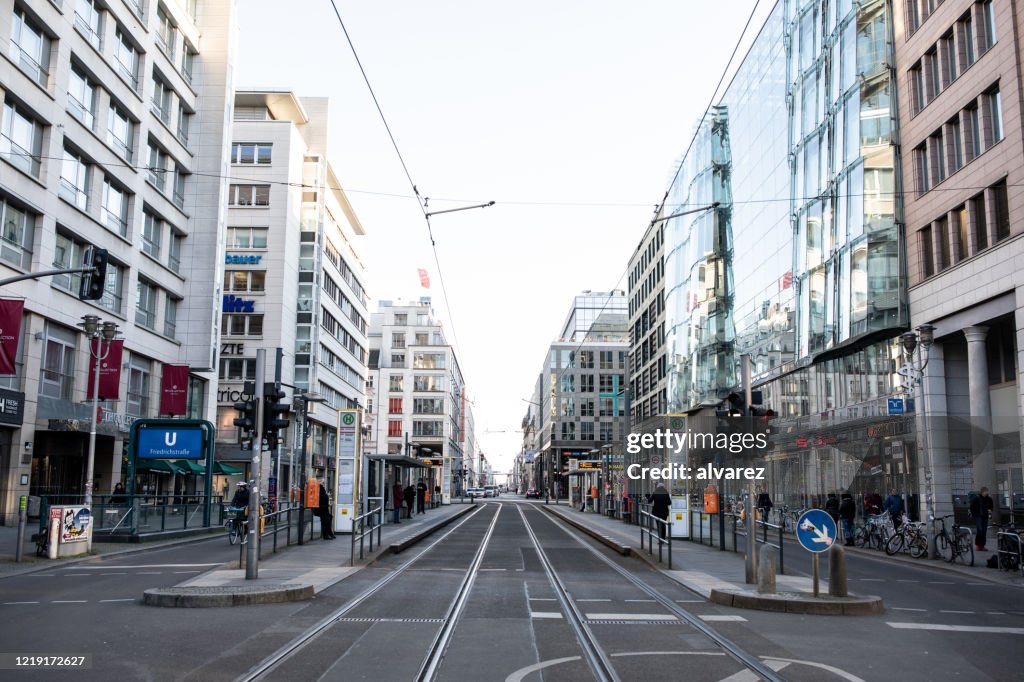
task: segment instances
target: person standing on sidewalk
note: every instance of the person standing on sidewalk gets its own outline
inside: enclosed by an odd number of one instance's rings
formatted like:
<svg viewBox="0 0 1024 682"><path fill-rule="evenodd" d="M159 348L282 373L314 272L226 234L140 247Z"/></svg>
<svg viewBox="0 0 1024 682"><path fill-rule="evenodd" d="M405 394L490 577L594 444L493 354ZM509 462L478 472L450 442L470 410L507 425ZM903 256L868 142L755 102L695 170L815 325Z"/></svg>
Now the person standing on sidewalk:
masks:
<svg viewBox="0 0 1024 682"><path fill-rule="evenodd" d="M407 510L406 518L411 518L413 514L416 497L416 490L410 482L403 490L403 494L406 506L406 512Z"/></svg>
<svg viewBox="0 0 1024 682"><path fill-rule="evenodd" d="M441 489L440 485L435 485L433 492L432 501L433 507L438 507L441 503Z"/></svg>
<svg viewBox="0 0 1024 682"><path fill-rule="evenodd" d="M841 496L838 512L842 525L846 546L854 546L854 520L856 516L856 505L850 493L845 491Z"/></svg>
<svg viewBox="0 0 1024 682"><path fill-rule="evenodd" d="M417 514L425 514L425 507L427 488L422 476L417 483L416 490Z"/></svg>
<svg viewBox="0 0 1024 682"><path fill-rule="evenodd" d="M400 523L401 512L402 510L404 498L403 489L400 482L396 479L392 487L393 518L393 522L397 524Z"/></svg>
<svg viewBox="0 0 1024 682"><path fill-rule="evenodd" d="M327 540L336 538L333 528L333 516L331 512L331 501L327 490L324 484L322 477L318 477L319 490L318 497L318 513L321 523L321 538Z"/></svg>
<svg viewBox="0 0 1024 682"><path fill-rule="evenodd" d="M980 488L980 494L972 499L970 505L970 513L975 522L976 536L975 543L976 541L975 551L987 551L985 546L987 541L987 529L994 507L993 499L989 496L987 487Z"/></svg>
<svg viewBox="0 0 1024 682"><path fill-rule="evenodd" d="M659 536L664 539L667 534L667 523L670 509L672 504L670 495L668 494L664 484L659 483L654 493L651 497L652 509L651 513L659 519Z"/></svg>
<svg viewBox="0 0 1024 682"><path fill-rule="evenodd" d="M902 499L894 489L888 497L884 500L883 510L889 514L892 520L895 529L899 529L902 524L902 514L903 510Z"/></svg>
<svg viewBox="0 0 1024 682"><path fill-rule="evenodd" d="M773 504L769 494L765 488L761 487L757 500L757 508L760 512L761 520L765 522L769 522L769 514L774 505Z"/></svg>

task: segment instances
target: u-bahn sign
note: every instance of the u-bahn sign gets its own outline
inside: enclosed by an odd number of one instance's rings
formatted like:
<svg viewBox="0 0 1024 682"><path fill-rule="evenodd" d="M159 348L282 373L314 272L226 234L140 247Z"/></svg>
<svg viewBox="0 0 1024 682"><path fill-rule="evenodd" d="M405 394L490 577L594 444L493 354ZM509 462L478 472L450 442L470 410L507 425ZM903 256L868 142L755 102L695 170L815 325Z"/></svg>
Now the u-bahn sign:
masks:
<svg viewBox="0 0 1024 682"><path fill-rule="evenodd" d="M154 427L137 430L135 446L137 457L141 459L202 459L206 456L203 447L204 431L199 428Z"/></svg>

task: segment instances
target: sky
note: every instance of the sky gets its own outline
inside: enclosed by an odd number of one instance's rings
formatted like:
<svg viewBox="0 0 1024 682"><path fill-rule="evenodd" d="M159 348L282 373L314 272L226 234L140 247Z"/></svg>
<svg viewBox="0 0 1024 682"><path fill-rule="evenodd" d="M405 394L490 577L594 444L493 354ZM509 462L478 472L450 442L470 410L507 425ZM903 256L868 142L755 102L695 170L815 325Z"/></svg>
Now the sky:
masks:
<svg viewBox="0 0 1024 682"><path fill-rule="evenodd" d="M239 29L235 86L287 88L302 96L330 98L329 158L366 233L355 245L365 264L371 312L380 300L415 300L428 295L456 350L473 410L479 447L498 472L508 471L522 446L520 425L549 344L557 337L575 293L627 288L626 268L688 145L695 126L712 97L757 0L637 0L627 3L598 0L427 0L334 0L401 155L395 150L329 0L243 0L238 3ZM435 216L431 219L437 259L412 184L436 211L495 200L493 207ZM719 94L774 3L762 0ZM417 269L429 271L430 289L421 288Z"/></svg>

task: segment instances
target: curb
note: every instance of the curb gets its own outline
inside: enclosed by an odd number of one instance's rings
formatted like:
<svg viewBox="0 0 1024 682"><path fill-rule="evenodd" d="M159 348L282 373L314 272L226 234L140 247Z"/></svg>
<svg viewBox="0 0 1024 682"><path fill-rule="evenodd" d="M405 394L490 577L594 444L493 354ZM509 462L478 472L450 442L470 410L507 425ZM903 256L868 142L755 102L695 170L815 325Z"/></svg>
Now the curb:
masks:
<svg viewBox="0 0 1024 682"><path fill-rule="evenodd" d="M189 587L155 588L145 590L142 603L149 606L191 608L227 607L309 600L316 594L312 584L296 585L280 584L276 587L254 586L187 588Z"/></svg>
<svg viewBox="0 0 1024 682"><path fill-rule="evenodd" d="M816 598L806 593L786 593L771 595L762 594L748 590L711 588L709 601L721 605L737 608L795 614L812 615L878 615L884 612L883 600L876 596L850 597L822 597Z"/></svg>
<svg viewBox="0 0 1024 682"><path fill-rule="evenodd" d="M924 559L914 559L908 556L898 555L889 556L874 550L869 550L859 547L853 548L846 547L847 552L852 549L851 556L863 557L874 561L883 562L896 561L900 563L933 570L942 573L954 573L961 576L973 578L994 584L1010 587L1024 587L1024 583L1015 579L1012 572L1003 571L999 569L985 569L995 571L997 575L981 572L976 572L970 568L951 564L942 560ZM978 555L975 554L975 567L978 567ZM990 556L995 552L985 552Z"/></svg>
<svg viewBox="0 0 1024 682"><path fill-rule="evenodd" d="M469 513L475 509L477 505L473 503L439 523L426 528L412 536L399 542L389 544L381 550L364 565L368 566L371 565L381 558L390 554L397 554L402 552L437 531L449 525L454 521Z"/></svg>

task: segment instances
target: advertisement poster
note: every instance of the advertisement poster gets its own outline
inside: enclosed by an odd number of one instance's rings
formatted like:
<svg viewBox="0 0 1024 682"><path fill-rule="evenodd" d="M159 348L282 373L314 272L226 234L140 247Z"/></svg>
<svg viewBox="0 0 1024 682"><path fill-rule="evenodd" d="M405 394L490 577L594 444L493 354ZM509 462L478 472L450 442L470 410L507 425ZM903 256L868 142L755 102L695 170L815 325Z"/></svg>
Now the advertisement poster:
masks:
<svg viewBox="0 0 1024 682"><path fill-rule="evenodd" d="M84 507L72 507L64 506L62 510L60 530L60 540L62 544L87 541L88 536L88 530L91 519L90 513L88 509Z"/></svg>

